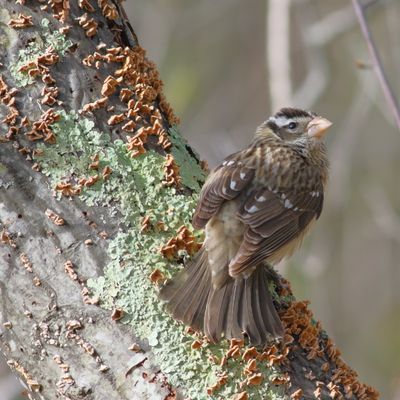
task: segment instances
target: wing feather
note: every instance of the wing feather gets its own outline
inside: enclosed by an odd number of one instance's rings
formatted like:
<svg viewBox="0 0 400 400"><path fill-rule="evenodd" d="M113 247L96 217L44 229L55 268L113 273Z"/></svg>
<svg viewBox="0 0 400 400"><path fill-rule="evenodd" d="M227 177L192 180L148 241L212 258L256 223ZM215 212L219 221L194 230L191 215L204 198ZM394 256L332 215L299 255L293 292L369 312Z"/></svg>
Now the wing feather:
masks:
<svg viewBox="0 0 400 400"><path fill-rule="evenodd" d="M218 211L224 201L231 200L237 197L253 180L255 173L254 168L251 168L246 164L244 154L240 152L232 155L225 159L222 165L212 172L204 185L200 194L200 199L194 214L192 222L193 226L198 229L203 228L206 224Z"/></svg>
<svg viewBox="0 0 400 400"><path fill-rule="evenodd" d="M202 189L197 207L192 222L194 227L199 229L204 227L211 218L217 213L224 202L232 200L241 201L237 217L246 227L245 234L236 254L229 263L229 273L233 278L243 273L249 273L262 261L266 260L301 235L312 220L318 218L321 212L323 203L323 186L322 179L311 179L294 188L280 187L273 173L265 179L261 188L259 179L255 182L255 166L249 149L231 155L216 169L212 172Z"/></svg>
<svg viewBox="0 0 400 400"><path fill-rule="evenodd" d="M318 217L322 209L323 198L322 191L317 188L303 192L274 192L267 188L262 191L258 190L248 196L239 211L238 217L247 227L240 247L236 255L231 261L229 267L229 275L235 277L250 270L262 261L267 259L301 235L304 230L312 220Z"/></svg>

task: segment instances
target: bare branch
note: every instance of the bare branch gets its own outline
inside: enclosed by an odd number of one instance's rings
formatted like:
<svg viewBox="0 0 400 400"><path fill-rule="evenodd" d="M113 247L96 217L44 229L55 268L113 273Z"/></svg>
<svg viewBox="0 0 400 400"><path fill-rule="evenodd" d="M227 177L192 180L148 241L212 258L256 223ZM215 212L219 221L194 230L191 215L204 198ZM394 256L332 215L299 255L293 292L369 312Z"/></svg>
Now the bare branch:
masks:
<svg viewBox="0 0 400 400"><path fill-rule="evenodd" d="M362 33L366 41L370 55L372 59L373 65L387 102L395 118L395 123L400 131L400 110L395 96L391 88L383 67L378 51L372 37L372 35L368 25L365 13L366 7L372 2L362 5L359 0L352 0L355 12L359 22Z"/></svg>

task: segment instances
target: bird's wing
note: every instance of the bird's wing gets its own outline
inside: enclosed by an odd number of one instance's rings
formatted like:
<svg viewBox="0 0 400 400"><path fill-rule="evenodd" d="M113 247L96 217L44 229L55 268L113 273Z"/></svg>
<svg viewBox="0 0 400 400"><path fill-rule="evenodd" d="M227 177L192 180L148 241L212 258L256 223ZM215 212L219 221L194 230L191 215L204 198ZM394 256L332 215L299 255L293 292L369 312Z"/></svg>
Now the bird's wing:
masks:
<svg viewBox="0 0 400 400"><path fill-rule="evenodd" d="M229 274L233 277L237 276L248 270L250 270L262 261L273 255L293 240L299 237L313 219L318 218L321 212L323 203L323 185L318 180L315 184L305 190L300 191L292 190L280 191L264 188L252 191L246 198L238 212L238 218L247 226L242 243L236 255L231 261L229 267Z"/></svg>
<svg viewBox="0 0 400 400"><path fill-rule="evenodd" d="M220 207L224 201L231 200L235 198L250 184L254 177L255 172L253 168L246 162L245 151L234 154L226 158L223 163L212 172L205 183L201 191L199 201L193 217L192 223L194 227L198 229L203 228L213 215L217 213Z"/></svg>

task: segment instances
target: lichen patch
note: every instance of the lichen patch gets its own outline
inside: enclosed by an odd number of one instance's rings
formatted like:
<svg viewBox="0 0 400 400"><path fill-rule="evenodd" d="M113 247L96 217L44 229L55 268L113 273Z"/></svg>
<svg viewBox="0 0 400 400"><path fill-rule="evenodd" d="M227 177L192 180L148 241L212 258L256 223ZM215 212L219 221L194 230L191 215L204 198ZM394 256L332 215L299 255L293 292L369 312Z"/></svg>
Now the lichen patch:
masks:
<svg viewBox="0 0 400 400"><path fill-rule="evenodd" d="M38 56L45 55L50 49L59 56L63 56L72 45L72 42L66 38L66 36L57 30L50 30L49 20L43 19L41 23L42 32L31 40L26 47L26 48L19 50L17 60L10 67L10 71L18 86L23 87L33 83L36 75L36 71L32 72L30 76L28 72L32 68L26 68L26 66L37 61ZM42 70L43 76L45 76L44 70ZM54 61L54 57L53 55L52 61Z"/></svg>

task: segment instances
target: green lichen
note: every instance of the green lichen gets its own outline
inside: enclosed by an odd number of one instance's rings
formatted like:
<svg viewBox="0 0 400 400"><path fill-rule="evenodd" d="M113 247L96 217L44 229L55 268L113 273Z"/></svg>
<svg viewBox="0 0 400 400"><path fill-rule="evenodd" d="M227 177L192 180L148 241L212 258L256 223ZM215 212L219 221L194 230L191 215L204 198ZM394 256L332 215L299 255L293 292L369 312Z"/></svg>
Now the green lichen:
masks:
<svg viewBox="0 0 400 400"><path fill-rule="evenodd" d="M97 131L91 121L76 114L61 112L61 120L51 126L58 141L53 145L41 145L44 154L37 158L42 170L54 184L65 178L72 180L98 173L88 168L94 154L99 154L100 169L108 165L113 171L107 181L101 180L91 188L84 188L81 196L89 204L98 204L113 207L121 214L121 222L127 227L110 240L109 249L110 261L104 271L104 276L88 281L89 286L100 298L104 307L111 309L116 306L123 308L126 313L123 322L128 323L139 337L148 339L158 364L172 385L181 387L187 396L193 399L226 399L240 391L238 384L245 379L243 375L244 361L240 359L230 359L224 368L208 360L210 356L221 359L227 350L228 344L210 345L197 350L190 349L194 338L184 332L184 327L173 320L164 310L149 276L154 269L161 269L167 277L179 268L178 263L168 262L158 251L176 232L184 224L190 227L190 221L197 199L197 192L205 174L191 156L175 127L172 132L173 154L184 175L183 183L195 191L193 195L185 195L174 188L165 188L162 183L165 158L152 150L131 159L122 140L111 142L108 135ZM268 377L278 372L261 365L260 370L264 376L264 384L246 388L250 398L283 399L282 389L269 387ZM208 398L205 390L217 381L217 372L225 371L229 377L226 385ZM141 222L144 216L150 216L151 226L145 233L141 233ZM163 222L166 229L157 229L157 222Z"/></svg>
<svg viewBox="0 0 400 400"><path fill-rule="evenodd" d="M199 166L195 158L199 158L188 145L182 136L178 133L177 127L174 126L169 129L169 137L173 145L171 152L180 168L180 173L183 185L196 191L200 191L200 184L205 180L205 173Z"/></svg>
<svg viewBox="0 0 400 400"><path fill-rule="evenodd" d="M47 49L51 47L61 56L63 56L67 50L74 44L63 34L56 29L51 29L49 20L43 19L41 22L41 32L36 34L27 45L25 49L19 50L17 58L14 63L10 67L10 71L16 83L20 87L24 87L35 82L35 77L31 77L25 72L19 72L19 69L24 65L32 61L33 61Z"/></svg>

